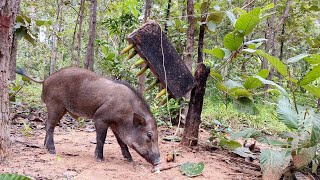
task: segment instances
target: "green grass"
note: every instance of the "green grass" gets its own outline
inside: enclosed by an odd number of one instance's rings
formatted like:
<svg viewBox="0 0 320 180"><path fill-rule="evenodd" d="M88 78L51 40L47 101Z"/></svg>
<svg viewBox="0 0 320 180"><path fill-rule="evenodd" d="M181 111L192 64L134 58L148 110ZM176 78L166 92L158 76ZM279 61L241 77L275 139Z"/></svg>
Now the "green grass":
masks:
<svg viewBox="0 0 320 180"><path fill-rule="evenodd" d="M257 115L252 115L243 113L238 111L233 107L232 103L230 103L226 106L223 101L217 98L218 96L211 93L207 93L204 100L202 115L202 121L204 126L208 125L209 127L213 124L213 120L217 120L224 124L228 126L233 130L236 131L240 130L244 128L250 127L265 131L271 133L279 132L288 130L285 125L278 120L276 116L275 108L274 104L266 102L261 102L255 104L259 112Z"/></svg>

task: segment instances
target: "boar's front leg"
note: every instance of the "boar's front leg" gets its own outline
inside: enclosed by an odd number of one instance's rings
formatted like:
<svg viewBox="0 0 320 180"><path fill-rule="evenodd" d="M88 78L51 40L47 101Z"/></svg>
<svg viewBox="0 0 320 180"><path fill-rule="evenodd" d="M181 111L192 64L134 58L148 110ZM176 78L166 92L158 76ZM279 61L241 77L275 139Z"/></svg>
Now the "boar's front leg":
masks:
<svg viewBox="0 0 320 180"><path fill-rule="evenodd" d="M98 162L103 160L103 149L105 141L107 134L108 126L104 123L100 123L102 122L95 121L96 135L96 140L97 142L95 152L95 156Z"/></svg>
<svg viewBox="0 0 320 180"><path fill-rule="evenodd" d="M116 136L117 141L120 146L122 153L123 157L127 159L129 161L127 162L132 162L133 160L131 155L128 149L128 146L122 141L118 135L118 133L117 135L114 131L115 138Z"/></svg>
<svg viewBox="0 0 320 180"><path fill-rule="evenodd" d="M44 144L47 149L48 149L49 153L54 154L56 153L55 150L53 135L55 126L59 123L60 120L66 112L65 108L58 105L61 103L53 103L51 104L47 104L48 116L48 118L45 124L46 128L46 132Z"/></svg>

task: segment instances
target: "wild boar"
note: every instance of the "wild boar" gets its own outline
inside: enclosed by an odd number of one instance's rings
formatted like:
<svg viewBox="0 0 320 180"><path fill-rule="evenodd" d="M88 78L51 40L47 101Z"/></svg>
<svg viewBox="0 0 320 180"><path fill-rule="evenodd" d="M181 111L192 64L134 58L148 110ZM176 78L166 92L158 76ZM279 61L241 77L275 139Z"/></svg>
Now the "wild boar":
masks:
<svg viewBox="0 0 320 180"><path fill-rule="evenodd" d="M113 80L104 78L88 70L72 67L62 69L46 78L42 81L34 79L22 70L17 70L17 73L27 77L36 82L43 84L42 96L42 100L46 105L48 113L48 118L45 123L46 127L46 134L44 143L49 152L53 154L55 153L54 139L53 138L54 128L67 111L72 117L76 118L80 116L93 119L96 130L96 143L95 156L99 161L103 160L103 150L108 128L111 128L121 148L122 154L128 161L132 161L131 155L128 149L128 146L137 152L151 164L156 165L160 163L160 155L158 145L158 134L156 122L151 113L149 107L142 96L126 82Z"/></svg>

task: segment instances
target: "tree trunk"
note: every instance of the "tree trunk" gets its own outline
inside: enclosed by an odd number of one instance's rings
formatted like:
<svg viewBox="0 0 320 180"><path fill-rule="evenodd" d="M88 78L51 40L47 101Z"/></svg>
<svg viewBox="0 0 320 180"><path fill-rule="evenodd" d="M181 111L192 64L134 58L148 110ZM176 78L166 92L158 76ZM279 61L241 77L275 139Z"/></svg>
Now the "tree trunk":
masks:
<svg viewBox="0 0 320 180"><path fill-rule="evenodd" d="M0 163L2 163L9 154L10 150L9 151L10 145L10 136L9 101L8 88L9 82L8 84L10 69L9 71L9 67L11 56L11 48L13 41L12 36L13 38L13 27L15 22L16 16L19 10L20 0L0 0Z"/></svg>
<svg viewBox="0 0 320 180"><path fill-rule="evenodd" d="M150 17L151 11L151 0L146 0L145 5L145 9L144 20L145 24L147 22L149 17Z"/></svg>
<svg viewBox="0 0 320 180"><path fill-rule="evenodd" d="M50 74L53 74L55 72L55 68L58 50L58 42L57 35L59 27L59 19L60 13L61 7L60 9L61 4L60 4L59 0L56 1L57 5L56 20L54 27L54 29L52 33L52 49L51 53L50 70Z"/></svg>
<svg viewBox="0 0 320 180"><path fill-rule="evenodd" d="M16 57L18 44L18 40L14 33L13 32L13 37L11 50L10 61L10 80L12 81L16 79Z"/></svg>
<svg viewBox="0 0 320 180"><path fill-rule="evenodd" d="M142 75L138 76L138 89L141 94L144 94L145 85L145 81L146 77L144 72ZM150 16L151 10L151 0L146 0L145 5L144 23L146 23L148 20ZM142 68L146 66L144 65L143 65Z"/></svg>
<svg viewBox="0 0 320 180"><path fill-rule="evenodd" d="M78 40L78 44L77 57L77 67L80 67L81 61L81 48L82 32L82 26L84 15L85 4L85 0L81 0L79 14L80 18L79 16L79 28L77 36Z"/></svg>
<svg viewBox="0 0 320 180"><path fill-rule="evenodd" d="M94 47L96 36L96 18L97 4L97 0L91 0L90 15L89 33L89 41L87 47L85 63L85 68L90 70L93 71L94 57Z"/></svg>
<svg viewBox="0 0 320 180"><path fill-rule="evenodd" d="M71 55L70 62L71 66L73 66L78 62L74 62L74 55L75 43L76 35L77 27L79 23L79 19L80 13L79 11L78 14L77 18L75 22L74 33L73 31L72 41L70 49L70 55L71 53L70 57Z"/></svg>
<svg viewBox="0 0 320 180"><path fill-rule="evenodd" d="M203 98L205 93L206 81L208 76L210 72L210 69L206 67L203 63L199 63L197 66L195 73L195 78L197 85L192 89L191 94L191 98L189 103L188 114L187 114L185 127L183 137L181 141L181 144L185 146L194 146L198 144L198 139L199 129L201 121L201 116L203 104Z"/></svg>
<svg viewBox="0 0 320 180"><path fill-rule="evenodd" d="M186 56L185 58L186 64L190 71L192 72L192 54L193 52L194 36L194 0L187 0L187 10L188 22L189 26L187 31L187 35Z"/></svg>
<svg viewBox="0 0 320 180"><path fill-rule="evenodd" d="M205 24L204 24L200 26L200 27L198 47L198 57L197 62L198 64L195 73L196 86L192 89L191 94L191 96L189 104L188 113L186 119L186 123L183 136L181 143L182 145L189 146L194 146L198 144L198 140L199 128L201 121L201 117L203 102L204 95L205 93L206 81L208 76L210 72L210 69L206 67L203 63L203 49L204 41L205 27L206 29ZM203 14L201 17L201 22L205 22L206 20L206 12L202 12Z"/></svg>
<svg viewBox="0 0 320 180"><path fill-rule="evenodd" d="M277 39L276 39L278 32L280 28L284 24L284 20L288 17L289 13L290 5L290 0L287 0L286 4L286 8L280 20L276 21L275 18L275 14L273 14L270 28L270 32L269 35L271 40L269 42L269 53L273 56L274 56L276 55L276 51ZM269 74L267 78L269 80L271 80L273 76L275 70L274 67L272 67ZM274 12L276 12L277 2L277 0L274 0ZM274 22L278 22L277 26L275 26Z"/></svg>
<svg viewBox="0 0 320 180"><path fill-rule="evenodd" d="M187 18L189 26L188 27L187 33L186 52L185 61L186 65L191 72L192 72L192 57L193 53L194 37L194 0L187 0ZM184 118L185 117L187 117L188 110L188 106L183 109ZM190 94L191 94L190 92L186 94L186 100L189 101L190 99ZM185 124L185 120L182 120L182 124Z"/></svg>

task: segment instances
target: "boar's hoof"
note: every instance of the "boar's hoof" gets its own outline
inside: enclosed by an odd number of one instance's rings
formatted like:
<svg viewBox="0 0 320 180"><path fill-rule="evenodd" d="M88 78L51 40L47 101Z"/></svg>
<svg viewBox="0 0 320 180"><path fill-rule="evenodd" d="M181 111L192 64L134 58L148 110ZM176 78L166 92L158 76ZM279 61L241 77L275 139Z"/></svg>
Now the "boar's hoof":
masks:
<svg viewBox="0 0 320 180"><path fill-rule="evenodd" d="M129 162L133 162L133 160L130 156L130 158L127 158L128 163Z"/></svg>
<svg viewBox="0 0 320 180"><path fill-rule="evenodd" d="M103 162L103 158L101 159L96 157L96 161L99 162Z"/></svg>
<svg viewBox="0 0 320 180"><path fill-rule="evenodd" d="M48 152L51 154L56 154L56 153L55 149L48 149Z"/></svg>

